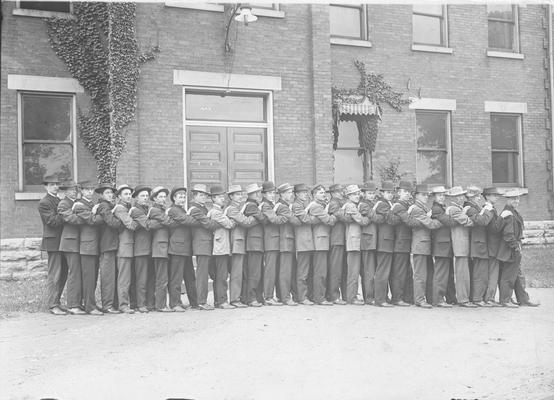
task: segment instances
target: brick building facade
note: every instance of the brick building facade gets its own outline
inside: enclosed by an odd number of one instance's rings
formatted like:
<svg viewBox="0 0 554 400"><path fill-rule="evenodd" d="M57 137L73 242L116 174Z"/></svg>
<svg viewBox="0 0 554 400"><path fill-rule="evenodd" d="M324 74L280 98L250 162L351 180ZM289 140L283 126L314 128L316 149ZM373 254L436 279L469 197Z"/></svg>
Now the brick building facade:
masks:
<svg viewBox="0 0 554 400"><path fill-rule="evenodd" d="M450 5L428 10L406 5L368 5L353 7L306 4L256 5L253 10L259 20L246 26L233 24L230 33L232 54L225 54L225 7L215 4L195 5L167 1L137 4L136 30L140 48L159 46L158 58L141 66L136 121L127 127L127 146L118 166L118 182L175 185L199 181L231 183L265 180L330 184L347 179L358 181L368 176L357 153L357 134L353 123L341 122L338 149L333 151L331 87L355 88L361 78L352 61L362 60L370 72L383 74L387 82L414 100L400 113L384 106L373 164L377 182L379 167L398 157L406 179L451 185L496 185L526 187L530 193L522 201L522 214L530 220L553 219L551 114L549 91L549 8L541 5L521 5L495 15L486 5ZM1 238L39 236L41 228L36 206L40 187L33 185L38 164L53 165L46 155L33 153L41 145L33 126L33 108L68 107L59 115L69 133L49 148L51 157L70 157L66 171L79 180L96 179L95 163L76 132L75 116L78 108L87 108L87 96L49 45L44 18L49 12L24 9L19 2L2 2L1 131ZM490 40L500 30L499 43ZM352 18L359 26L348 25Z"/></svg>

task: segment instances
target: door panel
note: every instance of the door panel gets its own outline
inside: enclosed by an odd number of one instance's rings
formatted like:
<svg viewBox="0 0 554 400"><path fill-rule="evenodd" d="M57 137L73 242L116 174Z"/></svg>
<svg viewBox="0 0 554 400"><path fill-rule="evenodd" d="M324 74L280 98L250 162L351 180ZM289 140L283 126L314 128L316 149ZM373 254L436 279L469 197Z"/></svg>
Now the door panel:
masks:
<svg viewBox="0 0 554 400"><path fill-rule="evenodd" d="M259 183L266 179L266 157L265 144L266 130L263 128L228 128L228 170L229 182L233 184L240 184L244 186L250 183L257 182Z"/></svg>
<svg viewBox="0 0 554 400"><path fill-rule="evenodd" d="M223 127L203 127L187 126L187 147L188 151L187 158L188 183L189 187L197 183L212 184L217 183L221 183L225 186L228 184L227 179L227 159L226 144L227 128Z"/></svg>

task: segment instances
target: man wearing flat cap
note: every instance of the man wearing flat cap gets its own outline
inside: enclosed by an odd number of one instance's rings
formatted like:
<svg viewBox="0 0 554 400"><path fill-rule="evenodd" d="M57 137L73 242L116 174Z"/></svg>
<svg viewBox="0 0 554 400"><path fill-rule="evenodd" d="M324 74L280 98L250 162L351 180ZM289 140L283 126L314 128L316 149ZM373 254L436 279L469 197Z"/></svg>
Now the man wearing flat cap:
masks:
<svg viewBox="0 0 554 400"><path fill-rule="evenodd" d="M362 226L360 249L361 249L361 276L363 300L366 304L370 305L374 304L375 296L375 290L374 281L376 266L377 232L377 225L373 220L375 213L374 208L377 196L377 187L374 182L370 181L362 185L360 200L358 204L358 208L361 215L369 219L369 224Z"/></svg>
<svg viewBox="0 0 554 400"><path fill-rule="evenodd" d="M119 231L122 226L122 222L111 213L114 206L114 193L115 189L109 184L101 184L94 190L100 197L97 210L97 214L101 216L104 222L99 228L99 246L100 256L99 258L100 270L101 301L103 313L120 313L118 304L116 304L118 299L116 289L116 258L119 245Z"/></svg>
<svg viewBox="0 0 554 400"><path fill-rule="evenodd" d="M191 227L196 224L196 220L192 216L188 215L185 206L186 202L187 188L180 186L172 188L170 195L170 200L174 203L168 208L167 213L171 221L168 252L169 258L169 281L168 285L169 297L169 307L176 312L184 312L185 309L181 300L181 285L184 279L186 291L190 306L194 308L198 306L196 279L194 268L192 261L192 234Z"/></svg>
<svg viewBox="0 0 554 400"><path fill-rule="evenodd" d="M343 195L343 187L339 184L334 184L329 187L330 197L328 211L330 215L335 216L337 220L331 229L330 238L330 245L328 265L327 284L327 300L339 305L345 305L346 292L342 292L342 300L340 290L342 282L342 277L346 270L345 249L345 231L347 218L342 207L345 202Z"/></svg>
<svg viewBox="0 0 554 400"><path fill-rule="evenodd" d="M47 252L48 256L47 295L48 308L53 315L65 315L66 313L61 307L60 300L67 276L67 265L59 248L64 222L63 218L57 211L60 200L57 196L60 182L57 176L51 175L46 177L42 180L47 193L39 202L38 209L43 225L43 232L41 250Z"/></svg>
<svg viewBox="0 0 554 400"><path fill-rule="evenodd" d="M482 189L473 185L468 187L466 196L468 200L465 202L464 206L468 206L467 213L468 217L473 221L473 226L470 231L470 246L471 266L470 270L471 274L471 299L474 304L483 307L489 307L492 305L484 301L488 285L489 256L487 242L487 228L493 216L492 211L492 205L484 203L481 195Z"/></svg>
<svg viewBox="0 0 554 400"><path fill-rule="evenodd" d="M129 214L131 207L130 201L133 190L129 185L123 184L118 186L116 191L117 201L111 212L121 223L121 227L118 233L117 264L118 273L117 276L117 296L119 303L119 311L129 314L134 313L134 310L130 307L132 303L136 303L136 300L132 302L131 298L135 299L135 293L131 293L131 288L132 278L134 274L133 270L133 262L134 232L138 225Z"/></svg>

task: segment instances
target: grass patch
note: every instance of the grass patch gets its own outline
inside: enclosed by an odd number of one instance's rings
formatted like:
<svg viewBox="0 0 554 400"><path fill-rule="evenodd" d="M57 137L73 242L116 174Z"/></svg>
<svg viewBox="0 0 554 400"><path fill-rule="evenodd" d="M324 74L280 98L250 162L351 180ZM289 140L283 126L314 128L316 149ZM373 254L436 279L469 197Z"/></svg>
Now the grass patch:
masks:
<svg viewBox="0 0 554 400"><path fill-rule="evenodd" d="M539 288L550 288L554 287L554 246L542 247L524 247L522 255L522 269L526 279L527 286Z"/></svg>

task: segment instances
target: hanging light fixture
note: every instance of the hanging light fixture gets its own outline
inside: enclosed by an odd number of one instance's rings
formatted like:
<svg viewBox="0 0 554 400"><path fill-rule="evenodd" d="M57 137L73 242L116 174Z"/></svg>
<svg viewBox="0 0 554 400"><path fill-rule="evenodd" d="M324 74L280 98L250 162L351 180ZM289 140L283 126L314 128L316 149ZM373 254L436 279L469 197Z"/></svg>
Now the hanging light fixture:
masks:
<svg viewBox="0 0 554 400"><path fill-rule="evenodd" d="M237 3L233 8L229 17L226 24L226 31L224 47L226 53L230 53L232 49L229 40L229 31L233 20L242 23L246 26L250 23L256 21L258 17L252 14L252 9L250 6L244 5Z"/></svg>

